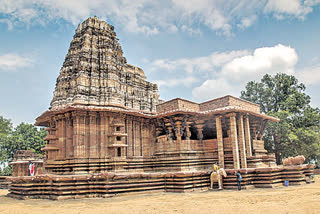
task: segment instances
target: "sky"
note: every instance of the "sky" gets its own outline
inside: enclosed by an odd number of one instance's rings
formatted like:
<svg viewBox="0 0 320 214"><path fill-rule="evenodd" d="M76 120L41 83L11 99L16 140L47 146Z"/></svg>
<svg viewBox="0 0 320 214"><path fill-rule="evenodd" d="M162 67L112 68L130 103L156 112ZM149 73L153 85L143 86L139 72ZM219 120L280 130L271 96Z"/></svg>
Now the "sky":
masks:
<svg viewBox="0 0 320 214"><path fill-rule="evenodd" d="M77 25L89 17L96 16L114 26L125 56L129 63L142 68L147 76L147 80L159 85L160 99L167 100L178 97L197 102L201 102L226 95L239 96L248 81L261 79L264 74L274 74L281 72L296 76L298 80L306 85L306 93L311 96L311 102L314 107L320 107L320 0L157 0L6 0L0 0L0 115L12 120L13 124L17 125L22 122L34 123L36 118L49 108L56 81Z"/></svg>

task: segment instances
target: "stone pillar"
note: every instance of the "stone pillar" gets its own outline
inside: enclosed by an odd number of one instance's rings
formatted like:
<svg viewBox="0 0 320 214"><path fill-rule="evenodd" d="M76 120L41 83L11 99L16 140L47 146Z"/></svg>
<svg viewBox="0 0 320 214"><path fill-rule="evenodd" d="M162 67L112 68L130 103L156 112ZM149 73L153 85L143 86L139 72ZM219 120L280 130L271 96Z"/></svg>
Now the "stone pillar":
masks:
<svg viewBox="0 0 320 214"><path fill-rule="evenodd" d="M246 153L245 140L244 131L243 116L241 113L239 116L238 122L239 142L240 152L241 164L241 168L247 168L247 162Z"/></svg>
<svg viewBox="0 0 320 214"><path fill-rule="evenodd" d="M72 145L73 143L73 153L74 157L79 157L79 153L78 149L79 143L79 114L76 113L78 112L72 112L73 122L73 140Z"/></svg>
<svg viewBox="0 0 320 214"><path fill-rule="evenodd" d="M90 156L90 118L89 114L86 114L85 118L84 119L84 148L83 146L84 152L84 156L82 157L89 158Z"/></svg>
<svg viewBox="0 0 320 214"><path fill-rule="evenodd" d="M107 120L106 122L106 117L107 117L106 113L102 112L100 112L100 158L102 158L104 159L106 155L106 144L107 139L106 132L107 134L106 126Z"/></svg>
<svg viewBox="0 0 320 214"><path fill-rule="evenodd" d="M56 118L57 129L58 133L57 132L58 140L59 156L59 159L64 159L66 155L66 143L65 132L66 132L65 128L65 124L64 115L58 115Z"/></svg>
<svg viewBox="0 0 320 214"><path fill-rule="evenodd" d="M56 146L58 149L56 155L57 156L52 158L54 159L60 159L61 148L59 147L61 147L60 142L60 136L61 138L60 132L60 128L61 130L60 124L58 120L58 118L55 114L55 116L53 116L52 121L53 119L53 124L55 124L56 130L55 132L56 140L55 139Z"/></svg>
<svg viewBox="0 0 320 214"><path fill-rule="evenodd" d="M173 140L173 130L172 129L174 128L172 128L170 123L166 124L169 134L168 136L168 140L171 141Z"/></svg>
<svg viewBox="0 0 320 214"><path fill-rule="evenodd" d="M230 117L230 137L232 145L233 160L234 164L234 169L240 169L240 163L239 159L238 144L237 132L236 119L236 113L231 113L225 116Z"/></svg>
<svg viewBox="0 0 320 214"><path fill-rule="evenodd" d="M162 134L162 129L164 128L160 127L156 127L156 137L160 136L161 132Z"/></svg>
<svg viewBox="0 0 320 214"><path fill-rule="evenodd" d="M89 157L92 158L97 158L98 145L96 131L97 127L96 129L97 122L96 124L97 118L96 112L89 112L89 148L88 146L89 153Z"/></svg>
<svg viewBox="0 0 320 214"><path fill-rule="evenodd" d="M190 126L191 128L190 124L193 122L187 122L186 129L186 140L190 140L191 136Z"/></svg>
<svg viewBox="0 0 320 214"><path fill-rule="evenodd" d="M72 125L72 121L70 117L71 116L70 113L66 113L65 115L66 121L66 156L68 157L72 157L74 156L73 151L74 150L73 147L73 140Z"/></svg>
<svg viewBox="0 0 320 214"><path fill-rule="evenodd" d="M80 120L79 137L79 146L80 144L79 151L80 157L84 158L87 157L87 151L88 139L86 127L86 121L87 119L86 114L84 114L80 116Z"/></svg>
<svg viewBox="0 0 320 214"><path fill-rule="evenodd" d="M175 131L177 139L177 141L181 142L181 136L182 138L181 133L181 131L180 133L181 129L181 126L182 122L180 121L176 121L175 123L176 127L176 131Z"/></svg>
<svg viewBox="0 0 320 214"><path fill-rule="evenodd" d="M85 137L86 132L85 131L85 117L86 113L84 112L76 112L72 115L75 115L76 119L75 121L74 119L74 135L75 135L73 144L74 143L75 152L76 157L85 157L85 152L86 147L85 145L86 141Z"/></svg>
<svg viewBox="0 0 320 214"><path fill-rule="evenodd" d="M200 143L203 139L203 129L204 123L203 125L204 121L202 120L197 120L196 123L195 128L196 126L197 132L197 137L199 141L200 139Z"/></svg>
<svg viewBox="0 0 320 214"><path fill-rule="evenodd" d="M141 122L140 120L136 118L136 121L134 121L134 134L135 132L134 137L134 142L133 140L134 146L134 156L137 157L141 157L141 148L142 150L141 145ZM124 137L121 137L121 141L122 139Z"/></svg>
<svg viewBox="0 0 320 214"><path fill-rule="evenodd" d="M246 115L244 119L245 119L244 124L245 136L245 140L246 148L247 156L252 156L252 150L251 141L250 126L249 119L249 115Z"/></svg>
<svg viewBox="0 0 320 214"><path fill-rule="evenodd" d="M224 156L223 139L223 135L221 121L222 115L221 117L220 115L215 118L216 120L216 127L217 143L218 154L219 166L222 168L224 168Z"/></svg>

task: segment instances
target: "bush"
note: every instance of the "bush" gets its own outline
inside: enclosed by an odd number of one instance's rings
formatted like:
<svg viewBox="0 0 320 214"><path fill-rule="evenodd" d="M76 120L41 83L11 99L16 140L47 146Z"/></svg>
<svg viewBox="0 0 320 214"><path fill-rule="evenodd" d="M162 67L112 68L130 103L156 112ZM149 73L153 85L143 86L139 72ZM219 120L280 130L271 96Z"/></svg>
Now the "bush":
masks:
<svg viewBox="0 0 320 214"><path fill-rule="evenodd" d="M0 176L11 176L12 174L12 166L10 165L8 166L3 168L2 171L0 168Z"/></svg>

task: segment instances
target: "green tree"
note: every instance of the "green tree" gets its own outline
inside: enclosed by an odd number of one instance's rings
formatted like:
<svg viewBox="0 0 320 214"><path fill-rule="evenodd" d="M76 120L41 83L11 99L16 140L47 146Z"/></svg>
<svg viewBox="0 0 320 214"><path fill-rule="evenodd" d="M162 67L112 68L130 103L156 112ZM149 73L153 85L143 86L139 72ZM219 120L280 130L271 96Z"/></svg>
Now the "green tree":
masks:
<svg viewBox="0 0 320 214"><path fill-rule="evenodd" d="M8 119L3 118L5 117L0 116L0 164L4 162L6 162L6 151L4 146L8 136L12 131L12 124L10 120Z"/></svg>
<svg viewBox="0 0 320 214"><path fill-rule="evenodd" d="M0 167L0 176L8 176L12 175L12 167L13 166L9 165L7 166L2 169Z"/></svg>
<svg viewBox="0 0 320 214"><path fill-rule="evenodd" d="M306 157L307 161L316 160L320 158L319 141L319 130L320 112L318 108L312 108L310 105L310 97L304 92L306 87L293 76L285 74L277 74L273 76L267 74L259 81L261 82L251 81L247 83L245 91L241 91L241 98L261 105L261 111L266 114L280 119L280 123L272 123L267 126L264 137L266 148L269 151L275 153L278 165L283 157L293 156L295 155L302 154Z"/></svg>
<svg viewBox="0 0 320 214"><path fill-rule="evenodd" d="M1 134L6 135L8 135L12 130L12 124L10 120L8 119L3 118L5 117L0 116L0 136Z"/></svg>
<svg viewBox="0 0 320 214"><path fill-rule="evenodd" d="M48 134L43 128L39 129L31 124L22 123L13 129L11 121L0 116L0 164L3 166L8 163L12 161L14 155L17 150L31 150L36 153L42 155L43 153L41 150L42 147L44 147L45 143L42 139ZM8 173L11 169L10 167L6 169L3 169L7 171L1 173Z"/></svg>
<svg viewBox="0 0 320 214"><path fill-rule="evenodd" d="M45 143L42 139L47 135L46 131L42 128L38 130L38 128L31 124L21 123L12 132L6 139L4 146L5 146L6 157L6 161L10 162L13 158L14 154L17 150L31 150L36 153L42 155L43 153L41 150L42 147L44 147Z"/></svg>

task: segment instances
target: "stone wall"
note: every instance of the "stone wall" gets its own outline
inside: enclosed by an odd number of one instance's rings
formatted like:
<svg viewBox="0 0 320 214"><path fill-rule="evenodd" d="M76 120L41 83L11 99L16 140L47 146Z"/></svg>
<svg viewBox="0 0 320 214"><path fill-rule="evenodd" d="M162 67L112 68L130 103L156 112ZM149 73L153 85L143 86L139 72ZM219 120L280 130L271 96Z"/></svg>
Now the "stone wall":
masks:
<svg viewBox="0 0 320 214"><path fill-rule="evenodd" d="M242 99L240 99L236 97L229 96L229 105L231 106L235 106L245 110L254 112L259 113L260 113L260 106L258 104L252 103Z"/></svg>
<svg viewBox="0 0 320 214"><path fill-rule="evenodd" d="M174 99L157 105L157 113L163 113L173 111L179 111L177 110L184 111L201 112L213 110L220 109L228 107L234 107L248 111L257 112L255 113L260 113L260 109L259 105L231 96L225 96L223 97L204 102L199 104L191 101L186 100L179 98Z"/></svg>
<svg viewBox="0 0 320 214"><path fill-rule="evenodd" d="M17 150L14 155L14 158L12 162L10 162L10 165L12 165L12 176L28 176L29 174L29 163L33 163L35 168L35 175L41 174L45 173L43 165L43 161L42 157L39 157L39 155L34 153L30 150Z"/></svg>
<svg viewBox="0 0 320 214"><path fill-rule="evenodd" d="M12 176L29 176L29 166L29 161L13 161L13 162L9 163L11 164L13 169L12 172ZM43 160L32 160L34 161L30 161L31 163L34 163L35 175L37 175L45 173L45 171L43 165Z"/></svg>
<svg viewBox="0 0 320 214"><path fill-rule="evenodd" d="M186 100L179 98L177 98L157 105L157 113L163 113L177 110L184 111L188 111L199 112L200 108L199 109L199 104L191 101Z"/></svg>
<svg viewBox="0 0 320 214"><path fill-rule="evenodd" d="M213 110L217 109L231 106L232 107L238 107L244 110L251 111L255 112L260 113L260 109L259 105L231 96L225 96L223 97L204 102L200 104L200 111L204 111Z"/></svg>

